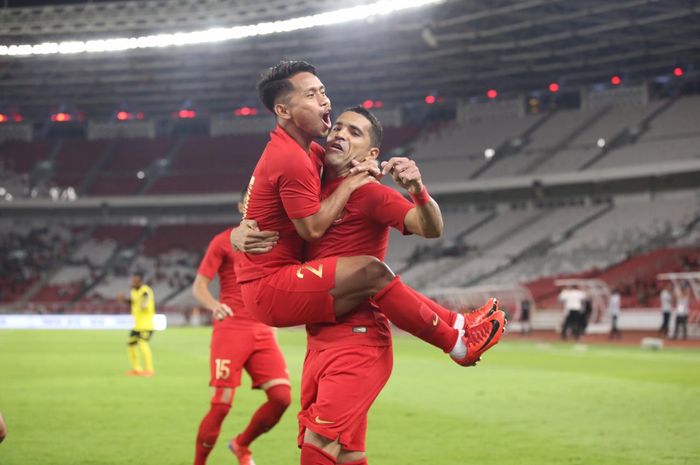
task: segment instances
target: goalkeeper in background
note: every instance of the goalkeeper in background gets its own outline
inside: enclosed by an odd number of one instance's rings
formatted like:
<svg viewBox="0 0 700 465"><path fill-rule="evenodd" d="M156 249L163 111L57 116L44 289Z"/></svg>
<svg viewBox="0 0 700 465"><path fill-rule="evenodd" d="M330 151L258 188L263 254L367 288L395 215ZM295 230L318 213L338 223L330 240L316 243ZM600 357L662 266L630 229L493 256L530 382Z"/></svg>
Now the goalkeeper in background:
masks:
<svg viewBox="0 0 700 465"><path fill-rule="evenodd" d="M139 376L150 377L154 375L153 361L149 341L152 336L154 328L155 302L154 293L150 286L143 283L143 277L141 273L133 273L132 278L130 298L126 299L123 294L118 295L118 300L129 303L134 321L134 327L129 334L128 343L128 355L132 369L126 373L130 376ZM143 360L143 367L140 360L139 354Z"/></svg>

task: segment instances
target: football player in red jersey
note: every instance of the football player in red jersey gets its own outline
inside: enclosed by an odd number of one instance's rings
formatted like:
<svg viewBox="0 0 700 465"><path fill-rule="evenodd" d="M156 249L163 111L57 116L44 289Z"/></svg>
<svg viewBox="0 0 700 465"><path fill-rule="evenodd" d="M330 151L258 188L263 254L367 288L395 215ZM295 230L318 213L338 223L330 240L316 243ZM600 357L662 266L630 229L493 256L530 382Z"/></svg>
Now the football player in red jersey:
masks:
<svg viewBox="0 0 700 465"><path fill-rule="evenodd" d="M193 287L193 293L200 304L212 311L214 319L210 351L210 383L212 393L210 409L202 420L197 433L194 465L204 465L219 436L222 423L231 408L236 388L240 385L242 371L246 369L252 380L253 388L265 390L267 400L254 414L244 431L229 442L229 447L237 458L240 465L254 465L249 447L256 438L271 429L279 420L291 401L290 383L285 361L276 340L274 329L254 319L246 309L242 299L234 268L234 255L229 238L231 230L227 229L212 239L198 270ZM209 285L217 274L219 278L220 296L217 300L209 290Z"/></svg>
<svg viewBox="0 0 700 465"><path fill-rule="evenodd" d="M276 115L278 124L256 166L245 197L244 219L255 219L260 230L278 232L278 243L267 254L246 253L247 232L256 229L246 222L231 235L232 242L239 251L236 255L236 272L246 307L257 319L272 326L288 326L336 321L370 297L395 325L441 349L460 365L473 366L482 353L497 342L503 329L503 321L493 318L483 321L479 327L454 328L441 316L450 312L404 285L382 261L371 255L323 258L302 263L304 241L318 240L341 213L352 192L374 180L368 173L379 172L374 162L357 163L329 197L321 200L321 169L324 150L312 139L327 135L331 128L329 99L314 67L305 62L282 62L266 72L258 85L259 96L266 107ZM423 187L420 192L411 192L417 204L425 205L433 201ZM394 165L383 168L387 172L407 169Z"/></svg>
<svg viewBox="0 0 700 465"><path fill-rule="evenodd" d="M368 411L389 378L393 362L389 321L371 301L365 301L355 310L338 318L335 323L317 323L307 325L308 346L303 371L298 443L302 450L301 465L322 465L340 463L347 465L366 465L365 444ZM433 199L422 202L414 196L424 188L420 171L414 161L401 157L395 157L382 164L383 171L391 175L396 183L414 197L414 203L408 201L396 190L378 183L370 183L356 190L349 199L342 213L319 241L306 243L305 259L312 261L326 257L368 255L383 261L387 249L390 227L406 234L416 234L423 237L436 237L441 234L443 223L439 207ZM353 160L377 159L383 131L377 118L361 106L344 110L333 125L327 141L321 197L326 198L334 192L353 166ZM504 324L502 315L492 300L483 310L466 316L468 326L478 326L484 318L497 318ZM456 328L463 328L465 316L452 312L437 314Z"/></svg>

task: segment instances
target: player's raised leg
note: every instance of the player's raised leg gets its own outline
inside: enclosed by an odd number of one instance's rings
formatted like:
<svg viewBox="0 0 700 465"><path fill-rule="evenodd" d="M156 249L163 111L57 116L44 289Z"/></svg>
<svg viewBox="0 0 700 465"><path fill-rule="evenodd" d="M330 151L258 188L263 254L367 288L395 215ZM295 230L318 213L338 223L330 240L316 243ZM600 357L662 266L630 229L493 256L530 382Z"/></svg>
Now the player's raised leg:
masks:
<svg viewBox="0 0 700 465"><path fill-rule="evenodd" d="M426 298L407 286L382 262L371 256L341 257L337 260L335 286L331 291L334 298L334 309L337 316L347 313L368 298L376 302L380 310L398 327L448 353L457 363L470 367L479 359L480 355L499 341L504 328L505 322L503 313L497 310L488 318L465 330L455 328L439 316L451 314L449 310ZM438 313L432 309L439 309Z"/></svg>
<svg viewBox="0 0 700 465"><path fill-rule="evenodd" d="M458 343L459 331L444 321L415 295L384 263L372 256L361 256L357 257L341 257L337 260L335 287L330 291L334 298L334 309L337 316L345 315L370 297L378 304L380 309L396 326L437 347L446 352L452 351Z"/></svg>

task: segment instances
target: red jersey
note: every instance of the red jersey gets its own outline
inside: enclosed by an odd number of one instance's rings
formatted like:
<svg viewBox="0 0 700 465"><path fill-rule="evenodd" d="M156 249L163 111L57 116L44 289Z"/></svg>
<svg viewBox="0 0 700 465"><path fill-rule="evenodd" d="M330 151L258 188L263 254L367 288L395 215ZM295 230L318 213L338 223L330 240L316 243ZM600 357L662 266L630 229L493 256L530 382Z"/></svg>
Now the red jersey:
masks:
<svg viewBox="0 0 700 465"><path fill-rule="evenodd" d="M250 325L264 325L256 320L246 309L242 299L240 287L236 278L234 252L229 239L232 227L215 236L211 241L200 265L197 273L211 280L218 274L220 285L220 293L219 300L229 306L234 313L233 317L228 317L223 320L214 320L214 328L227 327L239 327L243 324Z"/></svg>
<svg viewBox="0 0 700 465"><path fill-rule="evenodd" d="M394 189L377 183L370 183L358 189L352 194L340 216L320 240L306 244L306 260L337 256L373 255L380 260L384 260L388 244L390 226L404 233L404 222L406 214L415 206ZM383 346L392 344L389 322L373 303L368 302L361 307L339 318L337 323L331 324L326 323L307 325L308 348L315 350L341 345L356 344L374 346ZM323 184L322 198L328 197L338 186L342 180L336 179Z"/></svg>
<svg viewBox="0 0 700 465"><path fill-rule="evenodd" d="M303 248L303 241L296 231L291 219L303 218L314 214L320 210L320 176L323 158L325 151L319 144L312 142L308 153L283 129L278 126L270 135L270 140L256 166L248 187L244 218L256 220L260 230L270 230L279 232L278 244L268 253L255 255L236 252L236 272L239 284L259 279L272 273L284 266L301 263Z"/></svg>

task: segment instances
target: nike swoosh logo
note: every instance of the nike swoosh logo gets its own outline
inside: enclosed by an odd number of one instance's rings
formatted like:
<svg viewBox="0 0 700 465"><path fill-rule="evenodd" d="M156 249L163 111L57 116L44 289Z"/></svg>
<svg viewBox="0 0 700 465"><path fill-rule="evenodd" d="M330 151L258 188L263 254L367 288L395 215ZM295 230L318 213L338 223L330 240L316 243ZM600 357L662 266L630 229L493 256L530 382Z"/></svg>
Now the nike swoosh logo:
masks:
<svg viewBox="0 0 700 465"><path fill-rule="evenodd" d="M439 322L439 318L436 313L435 315L434 313L434 317L432 322L433 326L437 326Z"/></svg>
<svg viewBox="0 0 700 465"><path fill-rule="evenodd" d="M495 299L491 309L489 311L486 316L489 317L493 315L496 311L498 308L498 301L496 300Z"/></svg>
<svg viewBox="0 0 700 465"><path fill-rule="evenodd" d="M317 423L320 424L332 424L335 422L331 421L321 420L319 416L315 416L317 417L313 420Z"/></svg>
<svg viewBox="0 0 700 465"><path fill-rule="evenodd" d="M500 329L500 322L496 320L491 320L492 326L491 332L489 336L485 342L481 347L479 351L483 350L493 339L498 333Z"/></svg>

